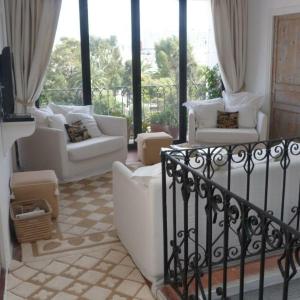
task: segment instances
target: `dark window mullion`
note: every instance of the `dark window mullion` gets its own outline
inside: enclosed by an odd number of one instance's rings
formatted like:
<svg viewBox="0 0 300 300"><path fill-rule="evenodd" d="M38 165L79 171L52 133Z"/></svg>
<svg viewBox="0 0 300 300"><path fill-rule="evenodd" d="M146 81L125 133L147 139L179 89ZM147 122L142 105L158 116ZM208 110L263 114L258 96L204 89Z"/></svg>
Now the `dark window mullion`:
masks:
<svg viewBox="0 0 300 300"><path fill-rule="evenodd" d="M133 99L133 109L134 131L134 136L136 137L138 133L142 132L142 109L141 100L142 102L141 95L141 56L140 51L141 53L140 40L140 0L131 0L131 15L132 37L132 77Z"/></svg>
<svg viewBox="0 0 300 300"><path fill-rule="evenodd" d="M133 105L133 119L134 133L134 137L136 137L138 133L142 132L142 108L141 85L141 51L140 16L140 0L131 0L131 18L132 52L132 83Z"/></svg>
<svg viewBox="0 0 300 300"><path fill-rule="evenodd" d="M187 122L186 113L186 109L182 105L187 99L187 0L179 0L179 138L180 142L186 141Z"/></svg>
<svg viewBox="0 0 300 300"><path fill-rule="evenodd" d="M89 33L88 10L88 5L87 0L79 0L80 27L81 45L81 52L82 74L82 81L83 95L83 99L84 105L88 105L92 104L91 93L91 83L90 64L90 60L89 37Z"/></svg>

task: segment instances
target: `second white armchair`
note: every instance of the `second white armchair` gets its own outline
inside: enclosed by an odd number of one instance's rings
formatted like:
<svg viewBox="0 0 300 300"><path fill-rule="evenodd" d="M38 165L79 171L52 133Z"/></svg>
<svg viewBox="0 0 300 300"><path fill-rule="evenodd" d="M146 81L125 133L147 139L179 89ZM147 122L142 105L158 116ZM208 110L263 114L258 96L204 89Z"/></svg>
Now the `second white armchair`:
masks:
<svg viewBox="0 0 300 300"><path fill-rule="evenodd" d="M104 135L75 143L67 143L64 134L62 130L46 127L38 127L33 135L27 138L24 138L18 141L20 163L23 170L36 170L53 169L56 173L60 181L66 182L104 173L112 169L112 163L115 161L125 162L127 155L127 122L126 118L98 115L93 115L102 134Z"/></svg>
<svg viewBox="0 0 300 300"><path fill-rule="evenodd" d="M246 143L266 140L268 136L268 120L267 115L262 112L261 108L263 101L263 97L247 92L243 92L235 94L223 94L223 98L219 98L208 100L187 102L185 105L188 109L188 128L187 139L190 145L206 145L210 146L240 143ZM229 112L238 113L238 128L218 128L217 115L225 111L225 112L231 113Z"/></svg>

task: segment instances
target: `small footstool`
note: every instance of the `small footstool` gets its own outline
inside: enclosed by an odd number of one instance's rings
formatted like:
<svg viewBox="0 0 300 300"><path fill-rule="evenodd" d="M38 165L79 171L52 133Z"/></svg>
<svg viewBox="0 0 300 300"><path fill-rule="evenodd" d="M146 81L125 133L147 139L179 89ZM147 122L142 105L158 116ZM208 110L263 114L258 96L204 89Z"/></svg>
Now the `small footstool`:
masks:
<svg viewBox="0 0 300 300"><path fill-rule="evenodd" d="M57 218L59 210L59 203L58 205L59 196L58 181L55 172L52 170L43 170L41 171L17 172L12 175L11 179L10 184L12 195L12 200L15 201L37 199L42 199L47 200L52 209L52 217Z"/></svg>
<svg viewBox="0 0 300 300"><path fill-rule="evenodd" d="M150 165L158 163L161 161L160 154L161 148L165 147L169 147L172 144L173 140L172 136L164 132L156 132L154 133L144 133L138 134L136 141L137 141L138 153L138 159L145 165Z"/></svg>

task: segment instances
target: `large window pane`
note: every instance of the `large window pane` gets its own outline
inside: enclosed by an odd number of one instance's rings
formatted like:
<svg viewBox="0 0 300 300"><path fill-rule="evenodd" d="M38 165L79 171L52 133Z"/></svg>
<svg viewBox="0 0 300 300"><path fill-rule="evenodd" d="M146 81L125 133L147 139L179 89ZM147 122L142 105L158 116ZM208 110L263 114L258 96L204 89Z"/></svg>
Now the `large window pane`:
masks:
<svg viewBox="0 0 300 300"><path fill-rule="evenodd" d="M188 88L188 99L206 99L218 97L220 96L220 77L218 67L218 63L214 37L210 0L187 0L187 16L188 58L187 80Z"/></svg>
<svg viewBox="0 0 300 300"><path fill-rule="evenodd" d="M112 0L108 1L88 0L89 14L90 50L91 72L92 100L96 113L118 116L126 116L128 120L130 135L132 135L132 83L131 42L131 0Z"/></svg>
<svg viewBox="0 0 300 300"><path fill-rule="evenodd" d="M46 76L45 83L40 99L40 104L44 105L50 102L54 102L58 104L82 104L82 74L81 61L79 7L78 1L70 0L63 0L55 40L54 46Z"/></svg>
<svg viewBox="0 0 300 300"><path fill-rule="evenodd" d="M178 136L178 107L179 48L179 2L176 0L151 0L140 0L141 36L141 54L142 76L142 109L143 131L165 131L170 133L176 139Z"/></svg>

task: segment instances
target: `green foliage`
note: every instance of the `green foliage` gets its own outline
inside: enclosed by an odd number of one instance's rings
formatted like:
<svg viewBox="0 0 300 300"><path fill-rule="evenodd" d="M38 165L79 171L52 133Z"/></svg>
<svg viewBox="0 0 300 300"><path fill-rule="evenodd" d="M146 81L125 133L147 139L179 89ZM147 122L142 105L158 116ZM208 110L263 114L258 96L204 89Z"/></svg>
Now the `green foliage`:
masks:
<svg viewBox="0 0 300 300"><path fill-rule="evenodd" d="M172 36L161 40L155 44L155 54L158 71L156 75L157 78L168 78L172 80L174 84L178 84L179 80L179 41L176 36ZM189 78L193 77L193 74L197 73L198 66L196 62L193 53L193 48L189 43L187 46L187 77Z"/></svg>
<svg viewBox="0 0 300 300"><path fill-rule="evenodd" d="M81 78L81 63L80 44L78 40L67 38L62 38L52 53L51 59L49 64L44 87L45 92L40 99L40 103L46 103L50 100L54 101L58 101L65 104L81 102L82 76Z"/></svg>
<svg viewBox="0 0 300 300"><path fill-rule="evenodd" d="M123 74L125 70L122 59L116 36L112 36L106 39L98 38L91 36L90 39L90 55L91 77L91 82L92 88L100 89L104 87L111 87L120 86L123 82Z"/></svg>
<svg viewBox="0 0 300 300"><path fill-rule="evenodd" d="M221 86L221 79L218 65L217 65L212 68L210 68L206 66L202 69L204 69L204 80L206 83L206 91L208 95L208 99L217 98L217 97L221 97L222 93Z"/></svg>
<svg viewBox="0 0 300 300"><path fill-rule="evenodd" d="M174 110L168 109L165 110L161 112L162 123L163 125L167 125L171 127L177 127L178 125L178 111L173 109Z"/></svg>
<svg viewBox="0 0 300 300"><path fill-rule="evenodd" d="M119 45L116 37L101 38L90 36L90 56L92 95L93 104L96 113L120 116L126 116L132 125L132 64L130 60L123 61ZM142 75L143 127L144 131L152 123L174 127L178 126L178 94L179 72L179 46L178 37L171 36L161 40L155 44L155 50L156 66L151 66L145 61L141 62ZM48 69L43 92L39 100L42 105L51 101L63 104L82 104L82 81L81 62L80 41L70 38L61 38L52 53ZM192 45L187 44L187 53L188 99L204 99L215 98L221 95L219 67L210 68L206 66L198 65L194 57Z"/></svg>
<svg viewBox="0 0 300 300"><path fill-rule="evenodd" d="M150 123L153 124L161 124L162 119L161 117L161 113L157 112L152 114L151 113L150 119Z"/></svg>
<svg viewBox="0 0 300 300"><path fill-rule="evenodd" d="M201 100L216 98L221 96L221 78L218 65L214 66L212 69L207 66L203 66L198 66L197 74L196 72L195 77L198 81L188 80L188 95L190 99L203 99Z"/></svg>
<svg viewBox="0 0 300 300"><path fill-rule="evenodd" d="M174 127L178 126L178 111L170 109L166 109L166 110L159 112L158 112L151 114L150 119L150 124L154 124L167 125Z"/></svg>

